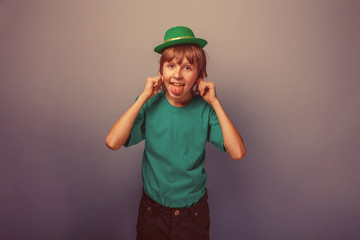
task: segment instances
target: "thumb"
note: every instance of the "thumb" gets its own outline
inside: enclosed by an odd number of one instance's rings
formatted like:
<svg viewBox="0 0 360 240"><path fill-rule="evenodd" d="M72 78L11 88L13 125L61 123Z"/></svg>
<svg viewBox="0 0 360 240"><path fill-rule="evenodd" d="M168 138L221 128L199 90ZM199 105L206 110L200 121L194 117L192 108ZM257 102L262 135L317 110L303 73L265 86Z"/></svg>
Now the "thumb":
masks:
<svg viewBox="0 0 360 240"><path fill-rule="evenodd" d="M199 78L196 80L196 84L199 88L200 83L205 80L202 79L204 78Z"/></svg>
<svg viewBox="0 0 360 240"><path fill-rule="evenodd" d="M203 96L204 92L204 80L202 78L198 78L196 81L196 84L198 88L198 90L201 96Z"/></svg>

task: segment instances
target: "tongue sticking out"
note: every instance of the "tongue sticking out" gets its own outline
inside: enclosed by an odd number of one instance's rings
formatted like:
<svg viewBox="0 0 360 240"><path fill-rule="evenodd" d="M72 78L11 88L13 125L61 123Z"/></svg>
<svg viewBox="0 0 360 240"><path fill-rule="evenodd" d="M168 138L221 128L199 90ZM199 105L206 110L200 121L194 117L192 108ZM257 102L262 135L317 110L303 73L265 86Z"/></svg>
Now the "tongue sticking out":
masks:
<svg viewBox="0 0 360 240"><path fill-rule="evenodd" d="M181 95L183 91L183 86L177 86L173 84L171 86L171 92L176 95Z"/></svg>

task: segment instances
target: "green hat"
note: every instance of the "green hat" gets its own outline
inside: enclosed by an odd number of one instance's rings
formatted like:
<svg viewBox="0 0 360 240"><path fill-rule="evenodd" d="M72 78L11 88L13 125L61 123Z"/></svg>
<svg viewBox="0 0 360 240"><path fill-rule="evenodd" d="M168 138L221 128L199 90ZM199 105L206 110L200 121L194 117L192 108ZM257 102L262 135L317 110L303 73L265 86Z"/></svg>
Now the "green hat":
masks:
<svg viewBox="0 0 360 240"><path fill-rule="evenodd" d="M160 54L162 54L163 50L168 47L181 44L187 44L189 43L198 45L202 48L206 46L207 42L206 40L200 38L196 38L193 32L190 28L182 26L177 26L167 30L164 37L164 42L156 47L155 46L154 51Z"/></svg>

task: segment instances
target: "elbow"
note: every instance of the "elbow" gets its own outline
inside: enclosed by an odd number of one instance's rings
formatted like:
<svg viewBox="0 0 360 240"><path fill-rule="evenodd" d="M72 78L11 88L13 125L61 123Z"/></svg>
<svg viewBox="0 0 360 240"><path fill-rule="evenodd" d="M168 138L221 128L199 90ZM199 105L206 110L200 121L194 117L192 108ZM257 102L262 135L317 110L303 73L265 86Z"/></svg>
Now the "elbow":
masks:
<svg viewBox="0 0 360 240"><path fill-rule="evenodd" d="M240 149L234 153L230 155L232 159L236 160L240 160L244 158L246 154L246 149Z"/></svg>
<svg viewBox="0 0 360 240"><path fill-rule="evenodd" d="M120 149L120 147L116 147L111 145L106 144L107 147L112 150L116 150Z"/></svg>
<svg viewBox="0 0 360 240"><path fill-rule="evenodd" d="M225 144L224 142L224 146L226 150L229 154L232 159L236 160L240 160L244 158L246 154L246 149L242 141L240 142L236 142L238 143L233 142L232 144Z"/></svg>
<svg viewBox="0 0 360 240"><path fill-rule="evenodd" d="M120 149L121 146L118 146L114 144L114 143L107 138L106 137L105 143L108 148L112 150L116 150Z"/></svg>
<svg viewBox="0 0 360 240"><path fill-rule="evenodd" d="M240 160L244 158L246 154L241 154L243 153L239 154L230 156L232 157L232 159L236 160Z"/></svg>

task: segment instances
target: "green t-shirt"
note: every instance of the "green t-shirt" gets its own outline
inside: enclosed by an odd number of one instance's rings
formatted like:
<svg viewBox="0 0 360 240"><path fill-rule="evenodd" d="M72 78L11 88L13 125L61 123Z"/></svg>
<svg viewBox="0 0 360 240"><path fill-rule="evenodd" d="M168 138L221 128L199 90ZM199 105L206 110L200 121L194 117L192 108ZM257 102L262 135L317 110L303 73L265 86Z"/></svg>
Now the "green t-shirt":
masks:
<svg viewBox="0 0 360 240"><path fill-rule="evenodd" d="M176 107L170 104L167 99L164 92L159 92L156 96L147 101L143 106L134 122L130 136L124 146L128 147L132 145L136 144L145 139L145 146L142 163L142 178L145 192L155 201L165 206L173 208L188 207L197 202L205 193L205 189L207 177L204 169L205 153L205 146L207 141L211 142L221 151L226 151L223 145L223 137L220 125L215 112L211 106L200 96L193 96L192 101L184 107Z"/></svg>

